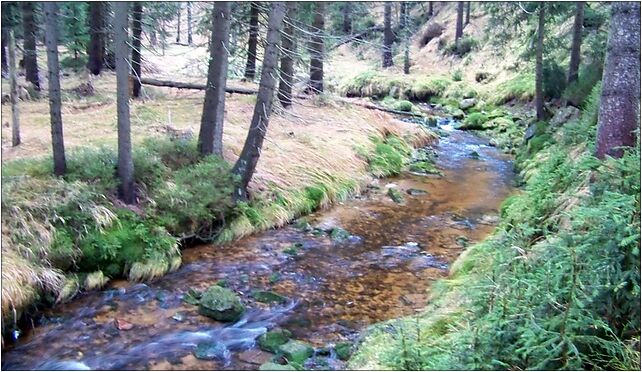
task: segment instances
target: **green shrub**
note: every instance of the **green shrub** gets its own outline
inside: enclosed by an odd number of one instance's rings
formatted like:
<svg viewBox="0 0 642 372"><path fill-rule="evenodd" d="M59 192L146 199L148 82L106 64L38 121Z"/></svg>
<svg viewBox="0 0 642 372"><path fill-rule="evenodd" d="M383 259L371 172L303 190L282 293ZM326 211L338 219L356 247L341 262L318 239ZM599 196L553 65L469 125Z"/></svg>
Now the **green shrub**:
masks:
<svg viewBox="0 0 642 372"><path fill-rule="evenodd" d="M495 105L500 105L510 101L515 100L522 102L527 102L533 100L535 93L535 79L533 74L520 74L511 79L500 84L490 93L489 102Z"/></svg>
<svg viewBox="0 0 642 372"><path fill-rule="evenodd" d="M427 102L431 97L435 97L442 96L450 84L449 80L436 78L434 79L423 79L415 81L410 90L407 94L409 98L420 101Z"/></svg>
<svg viewBox="0 0 642 372"><path fill-rule="evenodd" d="M468 36L462 36L457 43L454 42L447 45L445 49L445 53L450 55L454 55L460 57L460 58L471 52L473 50L478 46L478 42L475 38Z"/></svg>
<svg viewBox="0 0 642 372"><path fill-rule="evenodd" d="M88 57L84 55L79 55L77 59L71 56L66 56L61 59L60 64L61 68L66 69L70 69L76 72L82 71L87 65Z"/></svg>
<svg viewBox="0 0 642 372"><path fill-rule="evenodd" d="M377 177L384 177L400 173L406 162L412 153L412 147L402 139L394 135L390 135L382 141L379 139L372 139L376 143L374 151L366 156L369 166L370 173Z"/></svg>
<svg viewBox="0 0 642 372"><path fill-rule="evenodd" d="M185 236L196 235L204 239L211 239L214 234L213 228L222 223L224 215L229 212L232 206L233 181L228 164L217 156L210 156L197 163L178 170L160 187L151 194L152 199L156 202L155 210L159 223L174 235L179 236Z"/></svg>
<svg viewBox="0 0 642 372"><path fill-rule="evenodd" d="M569 85L563 92L562 97L564 99L574 106L579 107L583 104L595 85L601 80L602 74L602 65L599 63L594 63L587 65L582 65L579 70L578 79Z"/></svg>
<svg viewBox="0 0 642 372"><path fill-rule="evenodd" d="M543 65L543 92L545 97L550 99L559 98L561 97L563 92L566 87L567 77L567 71L561 66L554 61L548 59Z"/></svg>
<svg viewBox="0 0 642 372"><path fill-rule="evenodd" d="M452 75L452 80L456 82L462 81L463 77L462 72L460 69L458 69L454 71Z"/></svg>
<svg viewBox="0 0 642 372"><path fill-rule="evenodd" d="M470 130L478 130L485 129L484 125L488 120L488 116L487 118L486 114L476 112L471 113L465 118L463 123L459 127L459 129Z"/></svg>
<svg viewBox="0 0 642 372"><path fill-rule="evenodd" d="M394 109L399 111L410 112L412 111L413 105L410 101L404 100L400 100L402 101L398 101L394 106Z"/></svg>
<svg viewBox="0 0 642 372"><path fill-rule="evenodd" d="M187 166L193 165L200 161L201 155L198 150L196 139L192 140L161 138L149 138L144 141L143 146L151 152L157 154L165 165L172 170L179 170Z"/></svg>
<svg viewBox="0 0 642 372"><path fill-rule="evenodd" d="M118 182L116 177L117 155L113 149L105 146L97 148L82 148L71 152L67 158L67 172L65 175L65 179L71 182L76 181L81 181L96 185L101 192L107 192L116 188Z"/></svg>

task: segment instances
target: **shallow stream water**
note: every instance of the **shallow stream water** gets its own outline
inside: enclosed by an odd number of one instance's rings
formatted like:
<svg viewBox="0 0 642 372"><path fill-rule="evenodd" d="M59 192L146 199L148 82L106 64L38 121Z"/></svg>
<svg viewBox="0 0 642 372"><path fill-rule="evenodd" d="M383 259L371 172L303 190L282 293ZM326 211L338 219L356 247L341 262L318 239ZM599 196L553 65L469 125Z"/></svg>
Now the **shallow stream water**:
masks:
<svg viewBox="0 0 642 372"><path fill-rule="evenodd" d="M291 226L254 235L223 247L203 245L183 251L183 266L177 271L145 285L114 281L107 289L84 294L70 303L46 310L33 329L2 352L2 369L247 369L254 370L274 356L257 348L256 337L277 326L290 330L296 338L320 347L346 340L354 341L369 324L415 313L425 306L432 282L447 275L449 266L468 244L481 240L492 231L497 219L499 205L511 193L512 167L511 160L478 136L452 129L446 121L442 127L445 135L434 148L443 177L406 174L380 181L361 196L306 217L312 226L324 228L340 227L350 232L351 237L342 243L332 241L329 236ZM227 286L240 293L248 309L242 320L232 325L214 321L198 314L197 307L183 302L181 297L191 288L202 290L224 279ZM199 343L211 341L226 345L216 360L197 360L192 353ZM288 297L288 303L270 306L256 302L248 295L254 290L270 290ZM403 193L406 201L399 206L386 195L387 187L395 187ZM328 358L326 367L338 369L344 365L335 358ZM283 252L294 245L298 246L296 255Z"/></svg>

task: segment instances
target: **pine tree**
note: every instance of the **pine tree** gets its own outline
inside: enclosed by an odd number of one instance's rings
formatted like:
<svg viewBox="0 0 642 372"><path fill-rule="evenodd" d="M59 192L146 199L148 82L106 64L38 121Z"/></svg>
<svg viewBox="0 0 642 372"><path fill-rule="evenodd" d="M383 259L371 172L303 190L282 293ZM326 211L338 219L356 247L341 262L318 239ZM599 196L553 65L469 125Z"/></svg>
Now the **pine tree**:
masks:
<svg viewBox="0 0 642 372"><path fill-rule="evenodd" d="M251 2L250 5L249 36L248 37L248 47L246 64L244 78L250 81L254 81L256 71L256 55L258 40L258 36L259 28L258 24L259 12L259 4L256 2Z"/></svg>
<svg viewBox="0 0 642 372"><path fill-rule="evenodd" d="M314 12L312 26L312 36L309 44L310 52L310 79L308 87L305 91L315 94L322 93L324 90L324 66L324 42L323 35L325 27L325 2L316 2L314 5Z"/></svg>
<svg viewBox="0 0 642 372"><path fill-rule="evenodd" d="M277 66L279 54L279 40L286 9L285 2L273 2L268 21L268 28L259 89L250 128L242 151L232 171L240 180L235 190L234 196L235 200L247 200L248 196L247 187L255 171L261 152L263 142L267 132L276 82L275 78L277 71Z"/></svg>
<svg viewBox="0 0 642 372"><path fill-rule="evenodd" d="M640 126L640 2L614 2L611 6L611 19L607 47L607 52L603 75L597 133L596 156L601 159L607 156L620 157L624 154L622 147L630 147L635 146L637 139L636 131Z"/></svg>
<svg viewBox="0 0 642 372"><path fill-rule="evenodd" d="M568 79L569 84L577 80L581 54L580 56L581 49L584 14L584 1L580 1L576 3L576 8L574 20L573 33L573 37L571 47L571 53L569 66Z"/></svg>
<svg viewBox="0 0 642 372"><path fill-rule="evenodd" d="M61 176L66 173L66 161L64 144L63 127L61 111L61 97L59 75L58 44L58 27L57 23L58 11L57 3L53 2L44 2L45 23L46 29L45 35L47 50L48 82L49 88L49 99L52 142L54 166L54 175Z"/></svg>
<svg viewBox="0 0 642 372"><path fill-rule="evenodd" d="M297 2L287 2L287 15L285 19L284 32L282 39L282 43L281 47L282 51L280 66L280 80L278 94L279 101L284 108L288 108L291 107L292 101L292 90L294 70L294 56L296 53L296 42L294 34L294 18L297 8Z"/></svg>
<svg viewBox="0 0 642 372"><path fill-rule="evenodd" d="M393 65L392 51L392 47L394 36L392 30L391 22L392 2L384 2L384 33L382 55L382 64L384 68L389 67Z"/></svg>
<svg viewBox="0 0 642 372"><path fill-rule="evenodd" d="M32 84L36 91L40 91L40 87L39 74L37 60L36 40L37 28L34 12L35 2L21 2L23 30L23 43L24 63L26 74L26 80Z"/></svg>
<svg viewBox="0 0 642 372"><path fill-rule="evenodd" d="M142 26L143 6L141 2L134 2L133 4L132 41L131 61L133 83L132 96L136 98L140 97L141 88L141 84L140 80L142 72L141 69L141 54L142 50L141 46L142 42L141 38L142 36Z"/></svg>
<svg viewBox="0 0 642 372"><path fill-rule="evenodd" d="M128 24L129 2L115 2L114 30L114 43L116 63L117 95L118 137L118 174L120 182L119 189L119 196L122 201L127 204L131 204L135 203L134 173L134 167L132 155L129 98L129 78L130 66L129 59L130 53L129 49Z"/></svg>
<svg viewBox="0 0 642 372"><path fill-rule="evenodd" d="M212 13L211 32L210 55L206 90L198 142L199 152L204 155L213 154L223 157L223 146L222 139L223 135L225 100L225 92L227 76L230 21L231 6L230 2L215 2Z"/></svg>
<svg viewBox="0 0 642 372"><path fill-rule="evenodd" d="M87 66L91 73L95 75L99 75L102 69L104 63L105 45L104 39L105 37L105 4L99 1L89 2L89 14L88 19L90 34L90 38L87 51L88 55L88 61Z"/></svg>

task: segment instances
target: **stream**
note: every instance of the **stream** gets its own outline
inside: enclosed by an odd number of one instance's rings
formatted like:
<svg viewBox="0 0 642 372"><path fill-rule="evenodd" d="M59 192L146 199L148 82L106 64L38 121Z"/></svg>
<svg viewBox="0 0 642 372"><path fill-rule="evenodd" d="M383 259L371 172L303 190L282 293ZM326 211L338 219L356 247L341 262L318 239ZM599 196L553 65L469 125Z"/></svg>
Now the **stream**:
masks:
<svg viewBox="0 0 642 372"><path fill-rule="evenodd" d="M497 223L499 205L512 191L512 164L509 158L480 137L457 130L447 120L439 123L444 134L434 149L443 177L405 173L398 177L379 180L360 196L306 217L311 226L326 229L340 227L351 233L350 237L341 242L334 241L326 234L292 225L254 235L225 246L200 245L183 251L183 264L179 270L153 282L142 284L114 281L104 290L85 293L69 303L44 310L34 327L2 351L2 369L104 369L201 370L224 369L255 370L274 356L256 347L256 338L276 326L290 330L293 338L308 342L318 348L344 341L355 341L366 327L373 323L416 313L425 307L432 281L447 276L450 265L466 246L487 237ZM190 289L203 290L221 280L240 294L248 309L241 320L233 324L220 323L198 314L197 307L184 302L182 298ZM202 342L216 342L225 346L214 360L198 360L192 352ZM287 297L286 303L269 305L257 302L249 295L253 290L270 290ZM386 193L388 187L395 187L403 193L405 203L396 205ZM346 366L332 352L322 365L326 368L340 369ZM305 367L316 369L313 359Z"/></svg>

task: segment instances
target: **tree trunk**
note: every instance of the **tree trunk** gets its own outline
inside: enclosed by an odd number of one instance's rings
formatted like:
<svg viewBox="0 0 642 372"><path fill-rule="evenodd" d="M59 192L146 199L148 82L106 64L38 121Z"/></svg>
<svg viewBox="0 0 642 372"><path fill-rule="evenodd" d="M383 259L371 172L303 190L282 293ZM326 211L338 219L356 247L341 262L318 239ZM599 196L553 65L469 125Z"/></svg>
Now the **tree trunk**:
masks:
<svg viewBox="0 0 642 372"><path fill-rule="evenodd" d="M248 45L247 59L244 78L251 81L255 78L257 42L259 29L258 27L259 9L259 4L255 2L250 2L250 23Z"/></svg>
<svg viewBox="0 0 642 372"><path fill-rule="evenodd" d="M322 93L324 90L324 84L323 80L324 76L323 62L324 58L324 41L323 36L324 30L325 2L316 2L312 27L313 34L310 43L310 53L311 57L310 64L310 80L307 92L315 94Z"/></svg>
<svg viewBox="0 0 642 372"><path fill-rule="evenodd" d="M95 75L99 75L103 67L104 53L104 2L89 2L89 17L90 39L88 47L88 62L87 66L91 73Z"/></svg>
<svg viewBox="0 0 642 372"><path fill-rule="evenodd" d="M538 19L538 29L536 51L536 74L535 78L536 88L536 95L535 99L536 111L536 117L538 121L544 120L544 108L543 85L543 45L545 21L545 3L541 2L539 4Z"/></svg>
<svg viewBox="0 0 642 372"><path fill-rule="evenodd" d="M243 149L233 169L233 174L239 176L240 181L237 185L234 195L234 200L247 200L248 196L247 187L255 171L261 151L263 142L268 129L269 117L272 107L273 92L276 84L275 78L278 59L280 34L285 14L286 7L284 2L273 2L268 21L268 29L259 90L251 124Z"/></svg>
<svg viewBox="0 0 642 372"><path fill-rule="evenodd" d="M66 169L66 163L63 132L63 126L61 112L61 97L59 75L58 46L58 24L57 26L58 12L57 3L53 2L43 2L46 30L45 35L47 51L49 98L51 128L54 168L54 175L59 176L65 175Z"/></svg>
<svg viewBox="0 0 642 372"><path fill-rule="evenodd" d="M399 30L404 30L406 26L407 20L406 14L408 10L407 9L407 3L403 0L400 4L399 26Z"/></svg>
<svg viewBox="0 0 642 372"><path fill-rule="evenodd" d="M10 93L12 116L12 146L17 146L21 143L19 123L19 115L17 83L15 41L13 30L9 30L8 44L9 62L9 67ZM3 57L5 54L3 48Z"/></svg>
<svg viewBox="0 0 642 372"><path fill-rule="evenodd" d="M403 68L404 74L410 74L410 54L409 52L410 34L409 30L404 30L404 63ZM405 25L408 21L408 6L406 2L401 2L401 9L405 9L402 13L402 19Z"/></svg>
<svg viewBox="0 0 642 372"><path fill-rule="evenodd" d="M150 44L155 47L157 46L157 34L155 30L153 28L150 32Z"/></svg>
<svg viewBox="0 0 642 372"><path fill-rule="evenodd" d="M192 41L192 2L187 1L187 35L188 41L187 39L188 45L190 45L191 47Z"/></svg>
<svg viewBox="0 0 642 372"><path fill-rule="evenodd" d="M36 90L40 92L39 74L37 62L36 39L37 30L34 15L34 2L21 2L22 9L23 31L24 40L23 41L24 61L26 80L31 83L32 83Z"/></svg>
<svg viewBox="0 0 642 372"><path fill-rule="evenodd" d="M177 28L176 43L180 43L181 22L181 17L182 3L179 2L178 5L178 11L177 24Z"/></svg>
<svg viewBox="0 0 642 372"><path fill-rule="evenodd" d="M352 10L352 3L349 1L347 1L343 3L343 32L347 35L352 33L352 20L351 16Z"/></svg>
<svg viewBox="0 0 642 372"><path fill-rule="evenodd" d="M132 96L136 98L140 97L141 85L140 81L141 75L141 46L142 24L143 7L141 2L134 2L133 5L132 39L132 45L131 60L133 76L134 76L133 83Z"/></svg>
<svg viewBox="0 0 642 372"><path fill-rule="evenodd" d="M389 67L393 65L392 54L392 46L394 37L391 26L391 22L392 2L384 2L384 36L383 41L382 60L382 64L384 68Z"/></svg>
<svg viewBox="0 0 642 372"><path fill-rule="evenodd" d="M580 1L576 3L576 9L573 30L573 36L571 48L571 52L569 68L568 79L569 84L577 80L578 76L579 64L580 66L582 36L584 13L584 1Z"/></svg>
<svg viewBox="0 0 642 372"><path fill-rule="evenodd" d="M463 35L463 24L464 2L460 1L461 2L458 2L457 12L456 25L455 42L457 45L459 40Z"/></svg>
<svg viewBox="0 0 642 372"><path fill-rule="evenodd" d="M222 141L224 121L225 93L227 76L228 58L231 3L227 2L215 2L212 15L210 54L207 84L198 141L199 152L204 155L215 154L223 157L223 146Z"/></svg>
<svg viewBox="0 0 642 372"><path fill-rule="evenodd" d="M611 18L604 71L603 75L598 124L596 150L596 156L602 160L606 155L620 158L624 152L622 147L632 147L636 145L636 131L640 125L640 2L614 2L611 6Z"/></svg>
<svg viewBox="0 0 642 372"><path fill-rule="evenodd" d="M434 2L430 1L428 3L428 16L431 17L434 15L433 8L433 3Z"/></svg>
<svg viewBox="0 0 642 372"><path fill-rule="evenodd" d="M465 20L464 25L468 25L470 21L471 1L467 1L466 4L466 9Z"/></svg>
<svg viewBox="0 0 642 372"><path fill-rule="evenodd" d="M2 47L1 55L1 73L3 78L7 78L9 75L9 69L7 57L7 51L9 35L9 29L7 26L3 25L1 29L1 49Z"/></svg>
<svg viewBox="0 0 642 372"><path fill-rule="evenodd" d="M128 23L129 2L116 2L114 5L115 9L114 24L114 42L116 65L117 91L118 143L118 174L120 182L119 189L119 196L122 201L127 204L131 204L135 203L134 175L134 166L132 156L129 101L129 79L128 79L130 68L129 64Z"/></svg>
<svg viewBox="0 0 642 372"><path fill-rule="evenodd" d="M278 97L281 104L285 109L291 107L292 101L292 89L294 70L294 57L296 53L296 41L294 38L294 28L293 23L297 8L297 2L287 2L287 14L286 21L284 25L284 34L281 41L281 49L282 51L280 65L280 79Z"/></svg>

